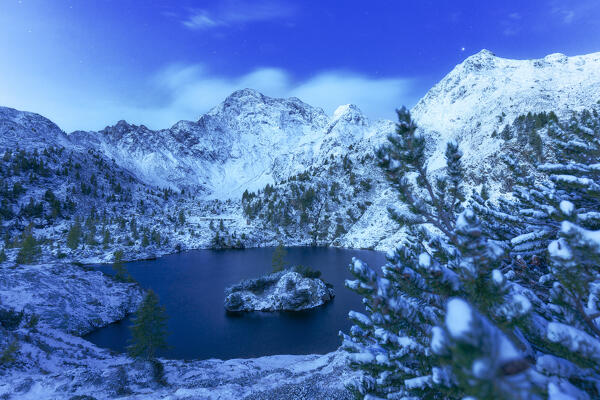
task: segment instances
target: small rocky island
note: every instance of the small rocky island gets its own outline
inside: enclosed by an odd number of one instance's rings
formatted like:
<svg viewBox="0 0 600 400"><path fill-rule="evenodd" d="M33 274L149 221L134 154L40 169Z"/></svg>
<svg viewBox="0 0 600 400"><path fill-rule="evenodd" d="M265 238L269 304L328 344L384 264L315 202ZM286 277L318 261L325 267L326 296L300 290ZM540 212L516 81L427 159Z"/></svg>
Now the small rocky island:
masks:
<svg viewBox="0 0 600 400"><path fill-rule="evenodd" d="M322 305L333 299L334 295L333 287L319 278L320 273L310 270L296 267L276 272L254 279L245 280L226 289L224 306L226 310L231 312L250 311L296 311L314 308Z"/></svg>

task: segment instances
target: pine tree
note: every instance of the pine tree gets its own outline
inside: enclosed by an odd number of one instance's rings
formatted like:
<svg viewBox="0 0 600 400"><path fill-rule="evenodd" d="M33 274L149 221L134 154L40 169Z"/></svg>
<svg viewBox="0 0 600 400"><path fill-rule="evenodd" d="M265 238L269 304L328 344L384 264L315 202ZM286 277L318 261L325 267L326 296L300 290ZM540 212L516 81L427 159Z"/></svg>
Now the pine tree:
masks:
<svg viewBox="0 0 600 400"><path fill-rule="evenodd" d="M103 232L103 246L105 249L109 246L111 242L110 232L106 227Z"/></svg>
<svg viewBox="0 0 600 400"><path fill-rule="evenodd" d="M17 255L16 262L19 264L30 264L35 262L41 253L41 249L39 245L29 230L24 233L23 239L21 243L21 247Z"/></svg>
<svg viewBox="0 0 600 400"><path fill-rule="evenodd" d="M149 246L150 242L149 237L147 232L144 232L142 237L142 241L141 243L142 247L146 247Z"/></svg>
<svg viewBox="0 0 600 400"><path fill-rule="evenodd" d="M2 248L2 250L0 252L0 263L5 262L7 260L7 256L4 248Z"/></svg>
<svg viewBox="0 0 600 400"><path fill-rule="evenodd" d="M380 276L362 262L354 259L351 269L357 280L347 282L347 286L363 295L367 314L351 312L350 317L354 324L349 335L343 334L343 347L350 352L351 366L365 371L364 380L354 388L364 397L448 399L461 398L470 395L485 398L503 398L516 393L524 399L529 388L525 375L530 372L524 348L514 331L516 325L530 310L528 299L514 292L514 288L506 282L499 269L505 251L487 237L473 211L462 209L465 198L462 187L463 175L460 152L456 143L448 143L446 153L446 170L433 177L428 173L425 163L425 142L406 109L398 111L399 123L395 134L389 137L389 144L379 150L378 157L388 180L396 190L405 210L390 209L390 217L405 226L408 240L391 255ZM462 335L452 335L452 304L463 304L470 312L472 323L465 324ZM515 349L508 357L498 355L505 348ZM478 361L485 361L487 369L484 374Z"/></svg>
<svg viewBox="0 0 600 400"><path fill-rule="evenodd" d="M74 250L78 248L81 239L82 233L82 228L78 218L76 220L69 230L66 241L67 246L72 250Z"/></svg>
<svg viewBox="0 0 600 400"><path fill-rule="evenodd" d="M511 140L512 138L512 134L510 130L508 123L503 129L500 134L501 138L506 141Z"/></svg>
<svg viewBox="0 0 600 400"><path fill-rule="evenodd" d="M489 191L488 186L484 183L482 186L480 194L481 198L485 201L489 200L490 194L489 196Z"/></svg>
<svg viewBox="0 0 600 400"><path fill-rule="evenodd" d="M128 353L133 357L148 360L152 360L155 356L158 350L167 348L167 316L164 307L160 306L158 297L152 290L148 290L136 314L133 319L133 324L130 329L132 334L132 342L128 347Z"/></svg>
<svg viewBox="0 0 600 400"><path fill-rule="evenodd" d="M97 228L96 225L96 220L91 217L90 217L85 221L85 226L87 230L87 232L85 236L85 243L90 246L94 246L98 244L96 237Z"/></svg>
<svg viewBox="0 0 600 400"><path fill-rule="evenodd" d="M431 350L439 356L438 376L449 382L449 395L467 395L482 399L504 398L530 399L533 392L530 345L523 339L518 328L531 311L531 303L519 287L506 280L501 270L504 259L504 250L486 236L481 224L475 213L468 208L458 217L456 229L456 253L447 265L456 274L459 290L447 294L454 296L446 304L444 323L433 328Z"/></svg>
<svg viewBox="0 0 600 400"><path fill-rule="evenodd" d="M114 259L112 267L115 272L115 279L121 282L133 282L134 280L128 272L123 262L123 250L118 250L114 252Z"/></svg>
<svg viewBox="0 0 600 400"><path fill-rule="evenodd" d="M409 112L405 107L398 111L399 122L395 133L388 137L389 143L383 146L377 153L382 168L388 180L397 193L401 203L408 208L409 213L402 213L395 210L390 210L390 216L400 224L414 227L419 236L426 233L418 227L424 224L431 224L446 236L451 238L455 220L455 214L461 210L461 203L464 197L460 185L462 170L460 159L460 153L456 144L449 143L446 150L447 168L447 175L445 179L440 178L432 182L427 172L425 152L425 139L422 135L417 133L417 126L412 120Z"/></svg>
<svg viewBox="0 0 600 400"><path fill-rule="evenodd" d="M494 205L475 199L479 214L487 220L487 230L496 234L499 240L509 251L509 257L503 268L511 282L511 286L527 296L533 306L529 314L515 325L525 344L536 350L530 354L535 366L536 380L539 392L554 398L600 398L600 373L598 353L600 349L600 277L600 213L600 169L600 119L595 109L593 114L585 111L574 115L568 122L560 121L551 113L546 118L537 116L536 126L546 137L543 151L552 162L538 164L536 174L523 172L514 158L507 162L515 174L516 181L513 196L517 201L507 201Z"/></svg>
<svg viewBox="0 0 600 400"><path fill-rule="evenodd" d="M343 348L350 352L351 366L365 371L364 380L354 388L360 395L393 398L410 397L438 399L445 398L439 382L434 384L432 377L434 364L429 349L432 328L438 324L442 315L443 300L426 281L431 258L424 243L438 243L437 249L443 251L444 247L431 232L423 228L423 224L431 224L447 238L453 236L454 224L454 212L459 209L460 186L458 180L460 173L460 158L455 145L449 146L447 153L448 161L456 164L452 169L453 181L439 179L435 187L427 176L424 137L417 133L417 128L406 109L402 108L398 113L398 122L395 134L388 136L388 142L377 153L382 168L389 182L396 190L400 201L409 212L389 209L391 217L400 224L407 227L407 234L412 239L388 257L388 263L382 268L383 276L379 277L370 267L358 260L353 261L351 271L357 279L347 282L347 286L365 297L364 302L368 315L353 311L348 315L355 324L348 335L343 334ZM445 268L440 269L441 274L452 280L452 274Z"/></svg>
<svg viewBox="0 0 600 400"><path fill-rule="evenodd" d="M211 240L211 248L216 249L220 249L229 248L230 246L227 240L227 232L220 233L222 232L220 230L216 230L212 239Z"/></svg>
<svg viewBox="0 0 600 400"><path fill-rule="evenodd" d="M521 246L532 249L530 261L522 260L526 270L536 269L542 272L537 280L539 286L546 290L539 292L541 300L536 310L537 320L531 322L530 337L541 353L538 359L539 371L551 378L547 390L580 398L587 396L594 398L600 397L600 279L600 171L600 118L584 111L566 123L558 124L553 120L548 129L555 160L551 163L537 165L539 171L548 175L548 182L525 181L519 190L520 212L531 219L525 231L512 240ZM572 371L569 375L564 375L567 367Z"/></svg>
<svg viewBox="0 0 600 400"><path fill-rule="evenodd" d="M130 229L134 240L138 240L139 238L139 234L135 218L132 217L131 221L130 222Z"/></svg>
<svg viewBox="0 0 600 400"><path fill-rule="evenodd" d="M283 270L286 264L286 260L285 259L287 255L287 250L283 247L283 243L279 242L278 246L275 249L272 256L272 268L273 272L277 272Z"/></svg>

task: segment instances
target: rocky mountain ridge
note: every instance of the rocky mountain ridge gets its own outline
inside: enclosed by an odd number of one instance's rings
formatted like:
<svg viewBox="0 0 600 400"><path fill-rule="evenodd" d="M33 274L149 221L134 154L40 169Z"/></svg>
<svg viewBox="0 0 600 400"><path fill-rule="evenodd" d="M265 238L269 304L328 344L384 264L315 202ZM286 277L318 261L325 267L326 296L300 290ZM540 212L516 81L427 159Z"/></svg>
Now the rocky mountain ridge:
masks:
<svg viewBox="0 0 600 400"><path fill-rule="evenodd" d="M50 121L38 115L2 108L0 114L0 131L14 133L3 137L3 145L7 147L57 144L98 151L148 184L161 187L198 189L207 197L220 199L239 198L245 190L254 191L302 172L312 165L321 164L328 156L347 154L349 146L372 149L382 143L395 126L391 121L371 121L354 105L341 106L330 116L296 98L282 99L271 98L251 89L243 89L233 93L221 103L195 121L180 121L168 129L155 130L121 121L98 132L75 131L67 135ZM491 135L521 114L529 112L553 111L562 118L570 112L580 110L600 101L600 53L571 57L560 54L552 54L538 60L513 60L501 58L484 49L458 65L426 94L412 110L413 117L428 138L431 154L429 168L436 169L443 166L443 154L447 140L455 140L460 144L467 168L483 168L486 158L498 151L501 142Z"/></svg>
<svg viewBox="0 0 600 400"><path fill-rule="evenodd" d="M333 153L340 153L345 146L379 135L383 140L393 125L389 123L371 124L356 106L342 106L329 118L321 109L312 107L296 98L284 99L269 98L250 88L234 92L221 103L196 121L180 121L168 129L153 131L143 126L130 125L124 121L98 132L87 132L77 131L68 135L69 139L78 146L97 149L147 183L164 187L183 188L188 187L198 188L207 196L220 199L239 198L245 190L258 190L266 185L304 171L306 167Z"/></svg>
<svg viewBox="0 0 600 400"><path fill-rule="evenodd" d="M283 238L289 244L331 244L347 247L391 249L402 235L388 218L387 210L396 200L375 163L374 152L394 129L392 121L371 121L354 105L341 106L330 116L296 98L284 99L271 98L251 89L235 91L221 103L196 121L180 121L168 129L154 130L122 121L99 132L78 131L66 134L49 120L35 114L0 107L0 150L42 150L46 147L61 147L72 153L75 170L92 154L99 169L81 171L68 187L57 180L56 191L67 197L90 191L87 180L99 181L95 208L102 207L102 188L126 188L131 195L106 194L126 207L129 196L136 201L138 212L146 209L144 219L158 232L166 225L156 217L167 216L173 227L161 234L173 238L171 245L183 248L212 247L207 220L217 217L213 200L229 203L226 219L235 222L233 229L250 237L256 232L263 241L234 239L245 246L268 245L281 236L281 218L294 226ZM480 187L485 177L493 195L501 191L505 171L501 161L504 143L498 132L518 116L530 112L553 111L561 118L568 118L571 112L592 107L600 100L600 53L572 57L556 54L536 60L507 60L484 50L458 65L425 95L411 112L428 142L429 169L443 168L446 141L453 140L460 144L470 189ZM8 217L26 208L29 197L39 198L44 192L30 179L20 197L11 192L14 202L5 206ZM307 197L312 189L318 198L328 198L324 213L312 221L310 212L292 209L301 204L314 210L317 204ZM185 189L186 195L177 199L161 194L161 188ZM244 192L260 193L253 204L238 201ZM175 212L187 215L185 226L177 226ZM279 219L272 211L283 208L293 208ZM117 215L132 214L127 210L112 207ZM247 212L251 207L258 218L251 221ZM6 184L12 185L22 178L10 177ZM52 162L59 171L61 162L55 156ZM316 230L315 222L328 224ZM110 178L106 169L118 172ZM264 188L271 184L267 200Z"/></svg>

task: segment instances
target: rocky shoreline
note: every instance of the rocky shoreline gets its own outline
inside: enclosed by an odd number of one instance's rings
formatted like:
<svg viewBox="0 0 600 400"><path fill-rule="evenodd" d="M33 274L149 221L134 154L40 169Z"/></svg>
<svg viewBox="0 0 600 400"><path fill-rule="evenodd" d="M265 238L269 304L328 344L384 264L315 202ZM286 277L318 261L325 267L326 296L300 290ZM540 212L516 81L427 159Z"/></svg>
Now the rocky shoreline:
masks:
<svg viewBox="0 0 600 400"><path fill-rule="evenodd" d="M346 353L338 351L324 355L283 355L262 357L253 359L213 360L161 360L162 367L158 371L152 363L135 360L123 354L100 348L78 336L119 320L135 310L143 295L142 289L136 284L118 282L100 272L69 263L54 262L32 265L17 265L11 262L3 262L0 268L0 357L13 345L10 362L0 364L0 399L111 399L115 397L137 399L232 399L303 399L351 399L345 386L358 376L346 366Z"/></svg>

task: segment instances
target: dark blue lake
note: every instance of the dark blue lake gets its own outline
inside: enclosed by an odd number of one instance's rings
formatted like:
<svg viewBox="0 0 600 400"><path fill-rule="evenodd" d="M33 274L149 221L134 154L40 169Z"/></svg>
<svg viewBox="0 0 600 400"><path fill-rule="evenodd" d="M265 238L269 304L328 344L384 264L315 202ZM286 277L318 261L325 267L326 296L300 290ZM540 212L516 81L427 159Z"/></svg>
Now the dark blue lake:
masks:
<svg viewBox="0 0 600 400"><path fill-rule="evenodd" d="M225 288L244 279L258 277L271 271L271 258L274 248L264 248L240 250L198 250L166 256L155 260L130 262L126 264L129 273L145 288L151 288L157 293L169 316L169 349L159 354L163 357L185 359L201 359L216 358L223 359L256 357L277 354L323 354L334 350L340 346L339 330L348 331L351 325L347 318L348 310L363 310L360 296L344 287L344 280L352 277L347 268L353 257L357 257L375 267L385 263L385 254L373 251L310 247L288 248L286 260L290 265L303 265L322 271L322 280L334 285L336 296L333 301L319 308L297 312L256 312L236 315L226 313L223 306ZM130 338L130 318L93 332L84 338L100 346L124 352ZM113 273L110 264L98 267L108 273Z"/></svg>

